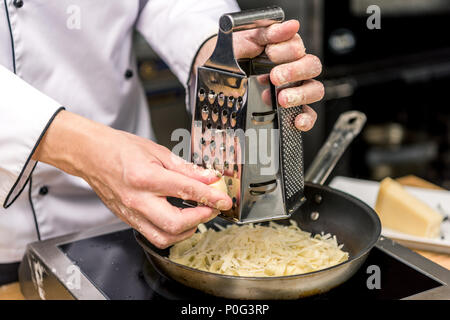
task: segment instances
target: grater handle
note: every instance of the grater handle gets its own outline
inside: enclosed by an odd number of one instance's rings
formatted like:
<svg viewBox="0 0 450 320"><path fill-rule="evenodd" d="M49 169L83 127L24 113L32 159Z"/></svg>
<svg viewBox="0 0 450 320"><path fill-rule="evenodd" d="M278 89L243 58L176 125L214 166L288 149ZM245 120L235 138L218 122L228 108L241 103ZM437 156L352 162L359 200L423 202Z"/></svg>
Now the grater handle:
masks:
<svg viewBox="0 0 450 320"><path fill-rule="evenodd" d="M233 13L224 14L219 21L219 31L216 46L210 58L206 61L204 66L227 71L239 74L246 75L244 71L241 68L234 55L233 44L233 31L245 30L255 28L266 27L275 23L283 21L285 16L282 8L273 6L264 8L249 10Z"/></svg>
<svg viewBox="0 0 450 320"><path fill-rule="evenodd" d="M340 115L332 131L307 171L305 177L305 181L323 185L333 169L349 145L360 132L366 121L366 116L364 113L357 111L349 111Z"/></svg>
<svg viewBox="0 0 450 320"><path fill-rule="evenodd" d="M245 30L263 27L266 27L274 23L284 21L285 16L284 12L281 7L275 6L270 6L270 7L248 10L243 11L234 13L226 14L221 17L219 23L220 31L227 33L236 31Z"/></svg>

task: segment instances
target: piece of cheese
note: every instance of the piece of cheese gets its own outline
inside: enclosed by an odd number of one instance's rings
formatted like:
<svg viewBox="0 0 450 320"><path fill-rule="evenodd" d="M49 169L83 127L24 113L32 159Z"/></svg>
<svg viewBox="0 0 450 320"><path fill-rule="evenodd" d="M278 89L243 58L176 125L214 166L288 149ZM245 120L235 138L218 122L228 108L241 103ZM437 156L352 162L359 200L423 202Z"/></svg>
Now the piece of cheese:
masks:
<svg viewBox="0 0 450 320"><path fill-rule="evenodd" d="M227 186L228 190L228 195L232 198L234 198L239 199L240 189L240 180L236 178L225 176L224 175L225 182Z"/></svg>
<svg viewBox="0 0 450 320"><path fill-rule="evenodd" d="M225 193L226 194L228 194L228 189L223 176L220 179L213 183L208 186L210 186L216 189Z"/></svg>
<svg viewBox="0 0 450 320"><path fill-rule="evenodd" d="M434 210L426 204L409 193L397 182L389 178L385 178L380 184L379 192L377 198L375 209L379 216L383 226L388 228L408 234L418 236L431 238L439 236L440 232L440 226L443 219L442 215Z"/></svg>

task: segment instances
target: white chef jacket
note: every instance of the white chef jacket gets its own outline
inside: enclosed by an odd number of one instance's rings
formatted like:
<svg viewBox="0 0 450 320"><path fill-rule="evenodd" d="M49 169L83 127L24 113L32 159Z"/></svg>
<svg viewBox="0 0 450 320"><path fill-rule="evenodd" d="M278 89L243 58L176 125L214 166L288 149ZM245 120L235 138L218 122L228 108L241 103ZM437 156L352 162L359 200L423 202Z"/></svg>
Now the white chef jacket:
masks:
<svg viewBox="0 0 450 320"><path fill-rule="evenodd" d="M153 135L144 92L139 78L126 76L127 70L137 73L132 47L132 36L135 29L139 31L169 66L182 83L187 85L190 75L191 65L198 49L204 41L217 32L219 18L222 13L240 10L233 0L24 0L0 0L0 205L0 263L18 262L22 257L27 243L45 239L117 221L116 217L105 207L87 183L80 178L69 175L51 166L33 161L31 155L55 115L62 108L106 125L152 139Z"/></svg>

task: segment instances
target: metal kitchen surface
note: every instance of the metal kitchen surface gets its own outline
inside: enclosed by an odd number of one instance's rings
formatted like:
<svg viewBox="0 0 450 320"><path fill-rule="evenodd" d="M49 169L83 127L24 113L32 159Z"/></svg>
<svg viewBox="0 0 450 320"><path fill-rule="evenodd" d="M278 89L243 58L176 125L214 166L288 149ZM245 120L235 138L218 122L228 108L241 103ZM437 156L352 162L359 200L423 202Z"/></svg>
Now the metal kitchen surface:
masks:
<svg viewBox="0 0 450 320"><path fill-rule="evenodd" d="M30 244L20 268L20 283L23 294L28 299L152 299L156 300L173 299L184 299L219 300L217 298L179 284L160 274L145 258L144 252L135 240L132 230L123 224L116 224L84 232ZM386 238L380 238L362 267L352 278L342 285L326 293L307 298L315 300L332 299L450 299L450 271L430 261L408 249ZM376 288L375 278L378 267L380 289Z"/></svg>

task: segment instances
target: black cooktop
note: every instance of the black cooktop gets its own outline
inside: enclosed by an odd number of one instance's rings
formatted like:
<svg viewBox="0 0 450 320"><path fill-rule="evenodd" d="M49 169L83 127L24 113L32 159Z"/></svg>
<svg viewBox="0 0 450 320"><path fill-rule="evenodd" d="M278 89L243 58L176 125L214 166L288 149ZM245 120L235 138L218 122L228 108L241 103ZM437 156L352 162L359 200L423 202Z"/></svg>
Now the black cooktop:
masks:
<svg viewBox="0 0 450 320"><path fill-rule="evenodd" d="M219 300L215 297L187 287L165 277L147 261L144 252L135 240L132 230L128 229L73 242L59 247L74 264L78 265L82 272L107 299L120 299L163 300L167 299L178 300L182 299ZM365 263L355 275L345 283L327 293L307 298L312 300L343 299L401 299L442 285L425 274L393 257L377 247L374 246ZM367 268L374 265L381 269L381 289L369 289L367 283L370 273Z"/></svg>

